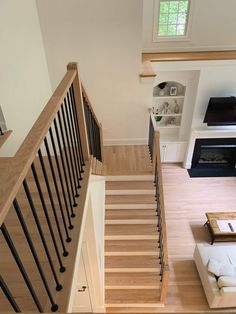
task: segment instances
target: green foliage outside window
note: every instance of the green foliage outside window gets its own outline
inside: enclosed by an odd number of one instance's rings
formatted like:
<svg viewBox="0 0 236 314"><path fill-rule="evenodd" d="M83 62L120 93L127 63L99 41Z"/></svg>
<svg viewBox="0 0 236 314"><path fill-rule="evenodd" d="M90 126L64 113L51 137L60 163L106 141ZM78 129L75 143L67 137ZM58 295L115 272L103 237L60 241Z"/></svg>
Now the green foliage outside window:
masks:
<svg viewBox="0 0 236 314"><path fill-rule="evenodd" d="M189 7L189 0L168 0L170 1L164 0L160 0L160 7L158 27L158 36L168 37L169 36L184 36L186 33L186 29Z"/></svg>

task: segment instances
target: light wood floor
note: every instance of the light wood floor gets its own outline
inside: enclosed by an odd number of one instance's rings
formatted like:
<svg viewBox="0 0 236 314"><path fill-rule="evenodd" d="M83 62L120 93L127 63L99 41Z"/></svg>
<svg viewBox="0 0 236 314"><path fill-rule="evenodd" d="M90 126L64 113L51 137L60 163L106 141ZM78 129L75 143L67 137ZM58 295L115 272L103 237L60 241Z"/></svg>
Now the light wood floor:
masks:
<svg viewBox="0 0 236 314"><path fill-rule="evenodd" d="M206 222L205 212L210 211L236 211L236 178L189 178L187 171L177 164L162 164L163 177L168 238L170 272L170 281L167 302L165 308L153 309L153 312L182 312L187 313L196 312L212 312L208 306L202 286L193 259L193 252L196 243L200 242L209 243L209 235L207 229L202 225ZM129 151L138 150L138 146L134 147L124 146L122 147L118 146L114 149L119 152L116 158L122 153L123 166L121 170L120 166L121 162L113 163L114 156L109 157L109 153L114 153L113 148L106 147L106 161L111 163L106 165L109 174L119 174L120 169L124 175L123 169L126 168L128 173L133 171L133 163L131 159L135 158L134 162L138 171L143 171L143 160L147 155L139 157L142 153L132 156ZM128 312L129 310L124 308L117 309L113 308L112 312ZM236 312L236 309L218 311L222 313ZM136 312L142 312L142 309L136 309Z"/></svg>
<svg viewBox="0 0 236 314"><path fill-rule="evenodd" d="M104 162L106 169L107 174L112 175L130 175L134 174L135 175L149 173L151 172L151 167L149 154L147 148L147 146L143 145L129 145L125 146L104 146Z"/></svg>

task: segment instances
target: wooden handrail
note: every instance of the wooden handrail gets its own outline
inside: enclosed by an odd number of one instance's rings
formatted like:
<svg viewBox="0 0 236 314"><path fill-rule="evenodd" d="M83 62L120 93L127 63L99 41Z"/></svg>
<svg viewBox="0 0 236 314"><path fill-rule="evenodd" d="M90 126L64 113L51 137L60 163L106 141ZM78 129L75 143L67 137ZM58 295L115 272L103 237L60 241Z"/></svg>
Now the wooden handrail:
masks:
<svg viewBox="0 0 236 314"><path fill-rule="evenodd" d="M223 50L221 51L200 51L178 52L164 52L146 53L142 53L142 67L140 77L144 78L147 77L154 77L158 74L152 69L152 63L155 62L188 61L204 61L227 60L236 60L236 50Z"/></svg>
<svg viewBox="0 0 236 314"><path fill-rule="evenodd" d="M166 225L165 214L163 185L162 172L161 166L160 147L160 133L157 131L155 131L154 139L154 143L155 151L154 149L155 156L153 156L154 164L156 159L156 161L158 178L159 185L160 203L160 207L162 220L163 240L164 246L163 244L164 252L164 259L165 265L168 265L168 251L167 244Z"/></svg>
<svg viewBox="0 0 236 314"><path fill-rule="evenodd" d="M165 300L167 293L169 277L168 255L167 236L167 232L165 215L164 198L163 186L162 171L161 166L160 145L160 135L159 131L154 131L154 141L153 160L153 164L157 166L157 171L159 192L160 210L160 215L159 219L161 219L162 230L163 252L163 264L164 262L162 278L161 295L161 302L165 303Z"/></svg>
<svg viewBox="0 0 236 314"><path fill-rule="evenodd" d="M150 118L151 128L152 126L154 131L153 138L153 145L152 156L153 168L153 172L155 176L157 175L158 186L159 190L159 196L160 212L159 219L161 220L162 238L163 263L162 270L163 270L162 277L161 295L160 298L161 303L165 303L167 293L169 278L168 254L167 237L167 232L165 215L164 198L163 184L162 173L161 163L160 146L160 134L156 126L156 122L153 114L150 108Z"/></svg>
<svg viewBox="0 0 236 314"><path fill-rule="evenodd" d="M142 53L142 62L150 61L151 62L158 62L179 61L197 61L228 60L235 60L236 58L236 50L224 50L220 51L200 51L178 52L166 52L146 53Z"/></svg>
<svg viewBox="0 0 236 314"><path fill-rule="evenodd" d="M93 107L89 98L83 85L82 86L82 91L84 96L88 103L89 108L92 113L94 118L98 125L100 125L100 122L99 122L95 113Z"/></svg>
<svg viewBox="0 0 236 314"><path fill-rule="evenodd" d="M13 206L22 227L39 272L48 297L46 306L44 310L51 308L53 312L59 304L59 309L66 312L71 292L71 285L78 255L80 251L84 226L88 186L90 176L92 169L92 159L89 153L89 146L81 84L76 63L70 63L67 67L67 72L26 137L14 157L0 158L0 224L4 238L8 240L4 222L9 211ZM63 284L63 290L58 294L50 293L55 290L54 282L48 283L44 278L43 272L33 244L30 238L25 221L17 201L22 187L25 192L25 198L29 204L29 209L32 213L44 247L52 273L57 284L57 291L61 289L59 282ZM36 212L36 208L27 183L28 179L28 174L32 175L42 207L50 233L60 267L60 273L56 273ZM41 187L41 178L46 186L55 221L50 220ZM96 127L96 134L91 134L98 148L102 142L102 129L93 110L94 121L98 123ZM62 262L59 253L54 235L53 223L57 229L59 240L63 249L63 256L67 256L70 251L70 258ZM102 175L102 163L96 159L95 168ZM55 206L52 193L54 188L59 206ZM47 149L45 158L49 167L48 175L44 158L43 148ZM64 225L66 238L64 241L60 226ZM34 166L39 162L43 177L41 177L36 166ZM61 199L58 183L61 187L63 196ZM37 307L41 311L43 307L36 302ZM57 212L61 214L61 218L57 218ZM67 269L67 276L62 274ZM70 218L74 218L72 226ZM23 273L23 268L17 264ZM81 187L79 195L77 189ZM75 227L69 234L67 230L71 230ZM11 253L16 256L16 252ZM92 108L89 102L90 110ZM75 212L76 208L80 210ZM65 207L61 204L64 202Z"/></svg>
<svg viewBox="0 0 236 314"><path fill-rule="evenodd" d="M76 75L76 70L68 70L63 79L44 108L39 117L36 121L18 150L15 156L9 159L2 164L2 158L1 162L0 182L3 182L0 186L0 225L2 224L15 197L40 147L48 131L50 126L54 120L55 116L61 105L68 89L72 83Z"/></svg>

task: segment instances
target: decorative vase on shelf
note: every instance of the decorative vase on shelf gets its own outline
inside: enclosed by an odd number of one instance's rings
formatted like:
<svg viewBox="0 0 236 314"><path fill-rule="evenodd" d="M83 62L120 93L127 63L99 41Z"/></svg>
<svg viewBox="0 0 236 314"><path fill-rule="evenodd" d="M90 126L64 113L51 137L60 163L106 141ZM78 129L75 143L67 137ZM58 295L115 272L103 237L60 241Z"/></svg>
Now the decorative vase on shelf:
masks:
<svg viewBox="0 0 236 314"><path fill-rule="evenodd" d="M159 92L159 96L164 96L165 94L165 88L167 84L167 82L163 82L159 84L158 83L159 90L160 88Z"/></svg>
<svg viewBox="0 0 236 314"><path fill-rule="evenodd" d="M180 112L180 108L178 103L175 99L175 102L174 113L177 114Z"/></svg>
<svg viewBox="0 0 236 314"><path fill-rule="evenodd" d="M156 116L155 119L158 125L159 124L160 124L161 119L162 121L162 116Z"/></svg>

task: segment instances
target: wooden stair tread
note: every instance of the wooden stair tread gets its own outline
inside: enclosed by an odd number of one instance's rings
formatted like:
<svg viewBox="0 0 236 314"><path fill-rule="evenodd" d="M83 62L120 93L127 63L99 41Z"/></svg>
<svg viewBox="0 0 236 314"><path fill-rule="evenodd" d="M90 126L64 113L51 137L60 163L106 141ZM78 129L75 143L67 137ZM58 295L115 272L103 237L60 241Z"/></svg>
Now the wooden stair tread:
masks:
<svg viewBox="0 0 236 314"><path fill-rule="evenodd" d="M160 285L160 278L159 273L144 272L134 273L136 272L130 273L124 273L120 272L118 273L106 273L105 278L105 286L118 286L117 289L120 286L146 286L146 287L150 286L158 288Z"/></svg>
<svg viewBox="0 0 236 314"><path fill-rule="evenodd" d="M155 202L155 196L153 195L107 195L106 198L106 204L154 204Z"/></svg>
<svg viewBox="0 0 236 314"><path fill-rule="evenodd" d="M108 209L106 211L106 219L111 219L109 220L115 219L113 220L120 219L134 219L132 218L136 217L136 219L151 219L155 218L156 220L156 213L155 209L147 209L143 211L138 209L120 209L116 210Z"/></svg>
<svg viewBox="0 0 236 314"><path fill-rule="evenodd" d="M118 251L123 252L127 252L144 251L157 251L157 242L154 240L118 240L114 241L110 240L106 240L108 241L105 241L105 251L108 252L118 252Z"/></svg>
<svg viewBox="0 0 236 314"><path fill-rule="evenodd" d="M154 210L152 209L156 210L156 206L157 207L155 203L146 204L138 203L132 204L133 203L129 204L105 204L106 211L108 209L112 210L129 209L144 210L142 211L151 210L149 209Z"/></svg>
<svg viewBox="0 0 236 314"><path fill-rule="evenodd" d="M115 190L122 189L120 190L126 189L130 190L135 189L150 189L150 190L154 189L154 186L152 181L106 181L106 190Z"/></svg>
<svg viewBox="0 0 236 314"><path fill-rule="evenodd" d="M106 256L105 259L105 268L151 268L155 268L159 269L160 268L159 259L157 256L128 256L130 257L122 256Z"/></svg>
<svg viewBox="0 0 236 314"><path fill-rule="evenodd" d="M155 216L153 219L120 219L105 219L105 224L108 225L128 225L126 224L133 225L155 225L156 227L157 223L157 220Z"/></svg>
<svg viewBox="0 0 236 314"><path fill-rule="evenodd" d="M146 224L148 225L142 224L127 224L125 225L119 224L117 225L106 225L105 228L105 234L106 236L115 235L143 235L147 236L148 235L152 235L156 236L157 234L157 229L156 224Z"/></svg>
<svg viewBox="0 0 236 314"><path fill-rule="evenodd" d="M121 289L113 290L106 289L105 294L106 304L116 304L116 305L120 304L124 307L124 304L143 304L145 303L150 304L154 304L159 302L159 299L160 293L158 289L150 289L144 290L140 289L134 290L136 289L126 290L125 291Z"/></svg>

